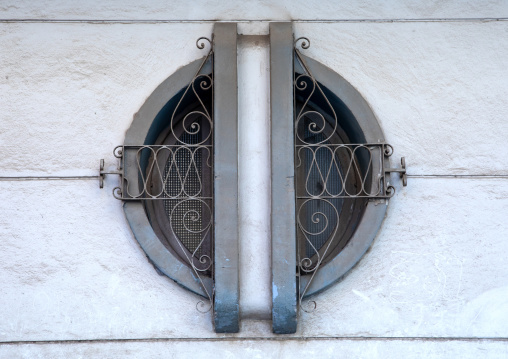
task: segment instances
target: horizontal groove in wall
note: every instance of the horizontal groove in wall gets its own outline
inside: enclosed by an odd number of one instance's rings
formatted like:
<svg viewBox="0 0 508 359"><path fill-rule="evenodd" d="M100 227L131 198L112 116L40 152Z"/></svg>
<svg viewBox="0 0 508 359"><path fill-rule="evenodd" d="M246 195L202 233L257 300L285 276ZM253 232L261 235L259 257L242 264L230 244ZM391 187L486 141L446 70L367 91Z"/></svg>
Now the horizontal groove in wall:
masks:
<svg viewBox="0 0 508 359"><path fill-rule="evenodd" d="M10 176L8 177L0 177L0 181L28 181L39 180L43 181L54 180L98 180L100 176Z"/></svg>
<svg viewBox="0 0 508 359"><path fill-rule="evenodd" d="M80 344L103 343L158 342L176 342L180 341L187 342L221 342L244 341L336 341L414 341L437 342L444 342L448 341L457 342L479 342L483 341L502 342L508 342L508 338L492 337L338 337L328 336L326 337L214 337L192 338L187 337L177 338L159 338L115 339L93 339L71 340L55 340L15 341L8 341L0 342L0 345L37 345L60 344Z"/></svg>
<svg viewBox="0 0 508 359"><path fill-rule="evenodd" d="M508 180L508 174L492 175L486 175L482 174L478 175L472 174L450 175L431 174L425 175L427 174L407 174L408 179L409 178L424 178L422 179L429 178L452 178L473 179L479 179L500 178L507 178Z"/></svg>
<svg viewBox="0 0 508 359"><path fill-rule="evenodd" d="M88 175L83 175L81 176L10 176L0 177L0 181L42 181L65 180L98 180L100 176ZM435 174L407 174L408 178L430 179L433 178L445 178L468 179L508 179L508 174L491 175L481 174L476 175L476 174L447 175Z"/></svg>
<svg viewBox="0 0 508 359"><path fill-rule="evenodd" d="M498 17L494 18L488 17L482 17L478 18L399 18L361 19L294 19L290 20L286 19L266 19L262 20L250 19L240 19L218 20L203 19L197 20L171 19L173 20L155 19L138 20L132 19L28 19L0 19L0 23L78 23L101 24L137 24L182 23L203 23L234 22L244 23L253 22L273 22L288 21L296 23L400 23L423 22L478 22L482 23L487 22L508 21L508 17Z"/></svg>

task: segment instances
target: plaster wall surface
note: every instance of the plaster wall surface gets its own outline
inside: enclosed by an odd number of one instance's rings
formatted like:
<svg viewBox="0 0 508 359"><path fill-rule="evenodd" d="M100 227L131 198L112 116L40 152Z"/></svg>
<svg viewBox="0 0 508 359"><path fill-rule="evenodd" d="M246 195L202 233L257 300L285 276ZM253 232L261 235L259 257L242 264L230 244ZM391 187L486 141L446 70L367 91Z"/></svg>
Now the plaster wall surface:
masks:
<svg viewBox="0 0 508 359"><path fill-rule="evenodd" d="M329 358L345 357L354 359L359 358L376 358L412 359L427 358L431 359L462 358L466 359L487 358L505 358L508 345L504 342L495 342L491 343L481 340L469 342L457 341L438 341L432 342L416 340L412 341L396 340L392 341L370 340L363 341L355 340L311 340L297 341L290 340L282 341L261 340L215 341L191 341L181 340L168 342L160 341L85 343L61 344L54 343L42 344L28 344L20 348L8 345L0 348L0 355L10 358L65 358L70 357L78 359L94 357L100 357L108 352L108 358L164 358L231 359L240 357L262 359L268 356L274 358L310 357Z"/></svg>
<svg viewBox="0 0 508 359"><path fill-rule="evenodd" d="M428 358L473 357L506 358L508 351L508 268L506 262L508 247L508 69L508 21L456 21L364 22L357 19L507 17L508 9L505 1L391 2L304 2L207 2L194 6L187 4L91 2L2 2L0 21L0 147L0 358L85 357L212 357L320 356ZM98 160L105 157L108 168L117 166L111 150L121 143L135 113L155 88L180 67L204 55L194 44L198 37L211 35L214 19L245 20L308 19L294 23L295 35L309 37L312 46L304 52L345 77L367 99L395 150L393 161L404 155L408 163L409 185L403 188L395 175L391 181L398 187L381 230L367 254L343 280L315 298L317 310L301 315L296 335L274 336L269 320L251 320L269 309L271 292L264 287L268 257L251 256L252 251L269 248L268 85L267 39L261 36L241 38L239 51L240 151L245 161L240 168L241 261L259 269L260 273L241 269L243 318L240 334L215 335L209 313L203 315L194 308L200 299L156 272L131 234L119 202L110 195L118 180L108 175L104 189L98 189ZM267 21L241 24L240 33L266 36ZM119 23L69 20L132 19ZM320 22L315 20L350 19L357 22ZM172 22L148 21L156 19L176 20Z"/></svg>
<svg viewBox="0 0 508 359"><path fill-rule="evenodd" d="M150 21L155 20L193 21L270 20L288 21L295 20L317 20L401 18L484 18L508 17L508 3L502 0L487 0L471 1L451 0L447 1L433 0L423 2L399 0L386 1L364 0L359 1L349 0L339 2L331 0L316 1L290 0L269 1L265 0L252 0L239 2L232 0L215 1L169 2L161 0L147 1L91 0L77 3L64 0L55 1L50 3L25 0L17 1L7 0L2 2L1 8L4 19L112 19L120 20L131 19Z"/></svg>
<svg viewBox="0 0 508 359"><path fill-rule="evenodd" d="M239 121L239 174L239 212L240 222L239 227L240 249L239 260L242 264L240 268L240 309L242 318L271 318L271 263L270 214L266 209L270 207L270 176L270 117L269 100L270 96L269 63L269 36L241 36L238 43Z"/></svg>

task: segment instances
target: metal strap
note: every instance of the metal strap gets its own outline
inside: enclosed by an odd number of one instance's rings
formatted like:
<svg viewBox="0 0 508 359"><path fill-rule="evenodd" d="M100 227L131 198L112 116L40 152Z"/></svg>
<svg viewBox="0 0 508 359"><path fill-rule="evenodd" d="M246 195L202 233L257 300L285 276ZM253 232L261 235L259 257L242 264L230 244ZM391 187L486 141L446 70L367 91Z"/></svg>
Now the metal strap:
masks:
<svg viewBox="0 0 508 359"><path fill-rule="evenodd" d="M215 216L214 220L215 260L214 326L216 332L229 333L239 332L239 294L238 247L238 180L237 105L237 28L236 23L216 23L214 30L214 49L215 53L214 64L214 136L214 186Z"/></svg>
<svg viewBox="0 0 508 359"><path fill-rule="evenodd" d="M291 23L270 23L270 45L271 123L271 164L272 172L271 195L272 281L272 324L273 332L281 334L295 333L297 324L297 296L295 271L296 259L295 197L294 178L294 164L293 85L293 36Z"/></svg>

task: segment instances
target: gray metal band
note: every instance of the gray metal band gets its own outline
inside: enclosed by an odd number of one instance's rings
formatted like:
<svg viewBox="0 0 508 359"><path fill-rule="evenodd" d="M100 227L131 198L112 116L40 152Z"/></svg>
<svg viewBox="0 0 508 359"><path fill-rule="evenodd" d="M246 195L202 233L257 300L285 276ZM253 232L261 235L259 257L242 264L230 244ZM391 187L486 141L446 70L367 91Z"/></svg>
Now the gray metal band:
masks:
<svg viewBox="0 0 508 359"><path fill-rule="evenodd" d="M271 196L272 282L272 328L274 333L282 334L295 333L297 325L297 297L295 267L296 259L295 199L294 176L294 165L293 84L293 44L292 23L270 23L270 64L271 148L271 167L272 171Z"/></svg>
<svg viewBox="0 0 508 359"><path fill-rule="evenodd" d="M239 331L239 287L238 244L238 150L237 121L238 117L237 65L237 28L236 23L217 23L214 28L214 140L214 219L215 261L214 265L215 273L214 318L215 331L221 333L234 333Z"/></svg>

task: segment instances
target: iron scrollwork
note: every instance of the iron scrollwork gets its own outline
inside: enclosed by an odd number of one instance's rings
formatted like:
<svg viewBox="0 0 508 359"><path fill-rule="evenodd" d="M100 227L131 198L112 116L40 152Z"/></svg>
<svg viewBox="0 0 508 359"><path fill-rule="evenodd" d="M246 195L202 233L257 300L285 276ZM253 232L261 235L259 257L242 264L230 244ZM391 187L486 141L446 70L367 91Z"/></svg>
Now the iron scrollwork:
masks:
<svg viewBox="0 0 508 359"><path fill-rule="evenodd" d="M182 260L187 262L198 279L210 304L199 301L196 308L202 312L207 312L211 309L213 292L203 283L203 276L210 276L213 271L212 249L213 245L212 233L213 214L213 181L205 181L213 177L213 100L205 101L204 96L208 99L213 99L213 38L200 37L196 42L197 49L209 48L208 52L196 73L183 92L172 112L165 138L162 144L152 145L118 145L113 152L120 164L118 171L105 172L103 159L100 172L102 181L105 174L119 174L121 179L121 186L113 188L113 197L123 201L161 201L169 225L169 229L177 244L176 251Z"/></svg>
<svg viewBox="0 0 508 359"><path fill-rule="evenodd" d="M338 231L341 226L341 211L346 200L351 208L353 201L391 198L395 193L395 188L389 184L388 176L392 172L399 172L406 186L405 162L402 158L402 169L386 168L387 158L393 154L392 146L385 143L344 143L339 133L340 120L324 89L312 74L298 48L305 49L310 48L310 40L304 37L294 40L294 53L295 63L304 71L295 74L293 89L294 93L294 124L296 211L297 241L297 276L310 276L304 287L299 288L298 299L300 310L311 311L316 308L316 301L302 302L314 277L326 258L337 244Z"/></svg>

